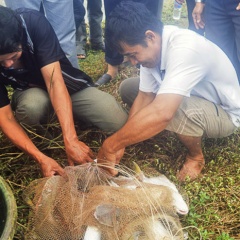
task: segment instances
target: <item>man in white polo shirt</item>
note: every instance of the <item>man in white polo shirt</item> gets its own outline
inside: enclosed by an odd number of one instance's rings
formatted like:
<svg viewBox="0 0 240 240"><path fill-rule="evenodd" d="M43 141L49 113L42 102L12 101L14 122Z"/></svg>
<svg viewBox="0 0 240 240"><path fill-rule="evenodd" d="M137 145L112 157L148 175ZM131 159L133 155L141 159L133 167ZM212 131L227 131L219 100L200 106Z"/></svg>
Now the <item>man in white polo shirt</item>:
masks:
<svg viewBox="0 0 240 240"><path fill-rule="evenodd" d="M114 134L105 140L98 154L98 161L107 163L111 166L118 164L124 152L124 147L151 138L165 129L175 132L188 151L185 162L178 174L178 180L183 181L188 177L192 180L198 177L205 163L201 145L202 137L219 138L227 136L233 133L240 123L240 89L236 72L231 62L221 49L208 40L192 31L171 26L163 27L161 22L154 17L143 5L129 2L119 5L111 15L106 28L106 39L113 49L128 57L133 64L141 64L140 78L127 79L123 82L120 89L121 98L131 107L128 120L124 126ZM108 170L114 175L116 171Z"/></svg>

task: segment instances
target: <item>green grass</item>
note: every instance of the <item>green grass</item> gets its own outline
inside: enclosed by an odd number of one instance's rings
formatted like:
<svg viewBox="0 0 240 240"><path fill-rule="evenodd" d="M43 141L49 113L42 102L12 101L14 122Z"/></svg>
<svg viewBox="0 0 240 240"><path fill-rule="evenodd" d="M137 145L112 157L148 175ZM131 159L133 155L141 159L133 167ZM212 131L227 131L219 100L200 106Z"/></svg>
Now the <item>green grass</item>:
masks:
<svg viewBox="0 0 240 240"><path fill-rule="evenodd" d="M240 149L239 131L229 137L221 139L203 139L203 148L206 159L206 165L203 171L203 177L193 182L187 182L179 187L184 195L189 200L190 212L186 217L181 217L182 224L188 233L190 239L231 240L240 238ZM175 176L177 171L183 162L187 151L173 134L164 131L157 136L141 143L128 147L122 161L122 163L130 167L133 161L137 162L148 176L156 175L160 172L164 174L177 184ZM15 239L24 239L24 231L27 224L28 211L29 209L22 199L22 192L31 181L37 178L41 177L40 170L33 160L16 148L0 132L0 172L9 184L13 191L18 204L18 218ZM103 53L88 50L86 59L80 61L81 69L90 75L95 81L105 72L107 67L105 62ZM48 145L48 155L55 159L64 166L67 162L63 147L63 143L58 122L49 125L57 138L53 141L44 140ZM92 148L96 153L107 135L99 130L91 130L81 131L77 128L79 139L84 142ZM117 90L119 85L122 80L131 76L138 74L138 70L133 67L122 66L117 79L101 89L112 94L120 101ZM166 24L173 24L183 27L187 27L187 20L186 7L184 6L181 21L176 21L172 20L172 0L165 0L163 12L163 22ZM28 131L29 135L33 140L35 137L35 133Z"/></svg>

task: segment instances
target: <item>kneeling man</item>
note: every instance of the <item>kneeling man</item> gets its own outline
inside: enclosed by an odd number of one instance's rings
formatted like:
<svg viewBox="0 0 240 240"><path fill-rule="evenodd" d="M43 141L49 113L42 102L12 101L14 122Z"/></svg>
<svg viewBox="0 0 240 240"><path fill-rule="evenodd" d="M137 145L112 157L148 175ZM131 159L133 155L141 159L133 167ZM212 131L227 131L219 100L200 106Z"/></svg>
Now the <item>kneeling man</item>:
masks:
<svg viewBox="0 0 240 240"><path fill-rule="evenodd" d="M188 177L192 180L198 176L203 168L205 163L201 145L202 137L217 138L229 136L240 125L240 89L236 72L231 62L221 49L211 42L192 31L171 26L165 26L148 11L142 4L122 2L113 12L106 27L106 40L115 50L128 57L133 64L140 64L140 78L127 79L121 84L120 91L123 100L131 107L128 120L122 128L105 140L98 154L99 162L105 162L112 166L119 163L125 147L153 137L165 129L176 133L180 140L188 150L185 163L178 175L178 180L183 181ZM112 175L116 172L110 169Z"/></svg>

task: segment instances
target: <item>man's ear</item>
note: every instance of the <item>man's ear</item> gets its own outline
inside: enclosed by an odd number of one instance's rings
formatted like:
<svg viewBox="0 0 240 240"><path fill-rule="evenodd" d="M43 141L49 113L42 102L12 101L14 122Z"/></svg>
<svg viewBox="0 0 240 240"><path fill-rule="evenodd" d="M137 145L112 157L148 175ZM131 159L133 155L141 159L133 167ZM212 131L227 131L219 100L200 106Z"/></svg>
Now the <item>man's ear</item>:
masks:
<svg viewBox="0 0 240 240"><path fill-rule="evenodd" d="M156 34L152 31L151 30L147 30L145 33L146 39L149 40L147 39L151 40L154 40L156 38Z"/></svg>

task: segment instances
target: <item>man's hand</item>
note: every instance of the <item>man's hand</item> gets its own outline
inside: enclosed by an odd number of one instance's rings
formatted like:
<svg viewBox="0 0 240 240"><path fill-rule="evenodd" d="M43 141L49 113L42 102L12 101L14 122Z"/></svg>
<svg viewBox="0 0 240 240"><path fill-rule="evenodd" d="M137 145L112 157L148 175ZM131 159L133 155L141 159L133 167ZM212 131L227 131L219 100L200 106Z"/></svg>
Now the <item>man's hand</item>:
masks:
<svg viewBox="0 0 240 240"><path fill-rule="evenodd" d="M204 20L203 17L203 12L205 4L200 2L201 3L196 3L192 13L193 20L195 25L196 29L201 29L199 28L203 29L205 26Z"/></svg>
<svg viewBox="0 0 240 240"><path fill-rule="evenodd" d="M68 162L70 166L74 166L74 164L81 164L93 161L94 155L91 149L85 144L77 139L73 141L72 141L67 144L65 142L66 151L68 159Z"/></svg>
<svg viewBox="0 0 240 240"><path fill-rule="evenodd" d="M1 108L0 109L0 127L4 133L12 142L16 146L21 149L31 157L39 164L42 171L42 173L44 177L48 177L52 176L56 174L63 175L64 171L60 165L54 160L53 159L48 157L38 150L36 147L16 120L12 111L10 104L6 106Z"/></svg>
<svg viewBox="0 0 240 240"><path fill-rule="evenodd" d="M42 173L44 177L50 177L58 174L62 176L64 174L64 170L63 169L56 161L51 158L44 155L44 156L39 163Z"/></svg>
<svg viewBox="0 0 240 240"><path fill-rule="evenodd" d="M125 148L122 149L116 152L112 153L108 151L109 147L108 149L107 141L105 141L99 151L97 157L97 163L100 164L100 168L102 163L104 169L109 172L113 176L117 174L117 170L115 169L115 165L119 163L124 153L125 149ZM107 167L104 167L105 166Z"/></svg>
<svg viewBox="0 0 240 240"><path fill-rule="evenodd" d="M240 10L240 2L236 8L236 10Z"/></svg>

